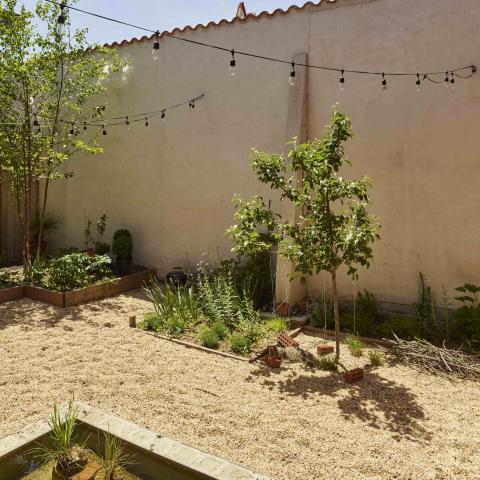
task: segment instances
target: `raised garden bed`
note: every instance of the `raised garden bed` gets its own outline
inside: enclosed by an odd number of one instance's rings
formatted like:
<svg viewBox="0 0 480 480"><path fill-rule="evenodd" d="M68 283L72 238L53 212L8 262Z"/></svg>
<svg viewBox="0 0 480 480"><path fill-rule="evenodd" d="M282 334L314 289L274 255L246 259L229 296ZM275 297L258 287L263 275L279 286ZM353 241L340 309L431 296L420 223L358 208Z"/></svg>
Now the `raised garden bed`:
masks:
<svg viewBox="0 0 480 480"><path fill-rule="evenodd" d="M101 299L140 288L152 278L156 273L155 269L150 269L140 266L135 266L134 273L121 277L113 278L107 281L87 287L67 292L59 292L39 287L28 285L22 285L0 290L0 303L19 299L23 297L27 297L31 299L60 307L74 306L79 304Z"/></svg>

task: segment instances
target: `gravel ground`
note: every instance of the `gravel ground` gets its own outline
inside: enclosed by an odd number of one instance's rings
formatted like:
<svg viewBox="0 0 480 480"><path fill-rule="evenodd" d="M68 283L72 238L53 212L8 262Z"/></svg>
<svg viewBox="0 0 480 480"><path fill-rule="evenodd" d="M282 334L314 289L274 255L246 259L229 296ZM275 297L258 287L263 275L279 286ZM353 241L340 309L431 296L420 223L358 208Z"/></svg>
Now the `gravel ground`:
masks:
<svg viewBox="0 0 480 480"><path fill-rule="evenodd" d="M279 480L347 479L366 480L478 480L480 476L480 385L466 381L451 382L417 372L405 366L386 366L367 372L364 381L348 386L341 375L309 370L296 362L273 372L261 364L253 365L189 349L128 328L128 315L149 311L149 304L138 292L81 306L61 309L27 300L0 305L0 437L48 415L55 400L63 404L71 396L191 445L225 457ZM301 346L313 350L319 339L300 334ZM365 359L355 359L344 352L343 359L347 366L362 365Z"/></svg>

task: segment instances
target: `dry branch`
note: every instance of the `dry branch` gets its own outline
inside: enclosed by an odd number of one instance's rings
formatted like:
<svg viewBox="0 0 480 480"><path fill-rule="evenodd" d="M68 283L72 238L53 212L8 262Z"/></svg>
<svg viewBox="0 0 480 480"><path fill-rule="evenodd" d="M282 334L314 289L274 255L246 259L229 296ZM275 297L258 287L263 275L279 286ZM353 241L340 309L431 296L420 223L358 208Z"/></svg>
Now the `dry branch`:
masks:
<svg viewBox="0 0 480 480"><path fill-rule="evenodd" d="M452 350L445 347L438 347L423 339L416 339L412 341L402 340L395 336L395 340L391 341L393 347L392 353L403 360L433 374L449 376L453 375L461 378L480 379L480 358L472 355L467 354L460 350Z"/></svg>

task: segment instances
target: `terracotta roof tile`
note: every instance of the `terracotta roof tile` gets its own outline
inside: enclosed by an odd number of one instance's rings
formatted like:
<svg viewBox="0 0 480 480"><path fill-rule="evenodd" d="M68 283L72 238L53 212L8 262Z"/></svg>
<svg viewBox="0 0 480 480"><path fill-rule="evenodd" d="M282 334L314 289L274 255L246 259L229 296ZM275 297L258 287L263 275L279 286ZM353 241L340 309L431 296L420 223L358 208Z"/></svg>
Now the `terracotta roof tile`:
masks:
<svg viewBox="0 0 480 480"><path fill-rule="evenodd" d="M252 19L257 19L289 14L293 11L298 11L310 6L318 6L323 3L333 3L338 0L321 0L317 2L309 1L302 5L301 6L293 5L284 10L284 9L279 8L271 12L263 11L259 14L249 13L243 18L236 16L231 20L223 19L217 22L212 21L205 25L199 24L193 27L188 25L183 28L176 28L170 31L161 32L161 35L166 34L172 35L178 33L182 33L187 31L191 31L210 28L210 27L226 25L237 23L242 23ZM116 41L108 44L104 44L105 47L111 47L120 46L137 42L141 42L147 40L151 40L155 37L155 33L149 36L145 35L139 38L135 37L130 39L131 40L126 39L119 42Z"/></svg>

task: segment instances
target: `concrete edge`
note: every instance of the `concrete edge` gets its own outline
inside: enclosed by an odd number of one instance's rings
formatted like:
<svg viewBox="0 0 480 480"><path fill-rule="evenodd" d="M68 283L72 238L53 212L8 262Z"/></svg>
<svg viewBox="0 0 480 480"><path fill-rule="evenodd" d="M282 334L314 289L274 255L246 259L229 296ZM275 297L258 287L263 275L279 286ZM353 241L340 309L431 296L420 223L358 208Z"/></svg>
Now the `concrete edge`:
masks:
<svg viewBox="0 0 480 480"><path fill-rule="evenodd" d="M78 408L78 421L89 427L105 432L111 433L136 448L147 452L154 456L158 456L191 471L201 473L211 480L270 480L270 478L256 473L242 466L212 454L205 452L156 433L110 414L96 407L90 406L82 402L77 401L73 402ZM37 441L51 431L47 420L31 424L15 433L0 439L0 459L9 456L24 447L28 444ZM67 409L64 405L62 412Z"/></svg>

